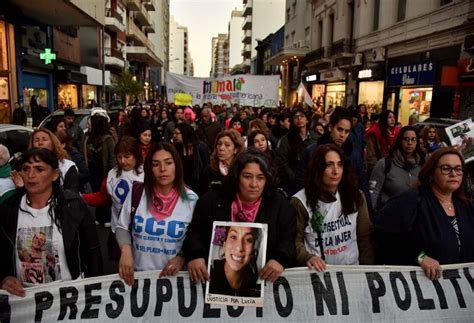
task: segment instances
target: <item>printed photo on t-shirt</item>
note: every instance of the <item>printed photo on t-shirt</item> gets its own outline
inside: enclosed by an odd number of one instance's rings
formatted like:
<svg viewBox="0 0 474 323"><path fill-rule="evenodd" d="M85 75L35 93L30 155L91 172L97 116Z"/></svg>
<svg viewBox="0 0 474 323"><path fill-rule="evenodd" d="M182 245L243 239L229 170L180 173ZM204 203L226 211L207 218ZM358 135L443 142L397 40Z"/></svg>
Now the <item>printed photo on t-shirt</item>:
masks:
<svg viewBox="0 0 474 323"><path fill-rule="evenodd" d="M17 254L20 265L20 278L23 284L28 285L44 284L61 279L59 259L58 251L53 244L53 226L47 227L19 228L17 236Z"/></svg>

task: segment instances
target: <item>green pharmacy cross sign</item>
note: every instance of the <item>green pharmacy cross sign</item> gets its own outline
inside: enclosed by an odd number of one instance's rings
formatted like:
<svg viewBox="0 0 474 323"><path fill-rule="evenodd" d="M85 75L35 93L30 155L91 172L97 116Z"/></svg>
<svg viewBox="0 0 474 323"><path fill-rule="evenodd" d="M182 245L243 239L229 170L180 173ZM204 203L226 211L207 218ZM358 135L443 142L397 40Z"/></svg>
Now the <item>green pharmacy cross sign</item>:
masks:
<svg viewBox="0 0 474 323"><path fill-rule="evenodd" d="M55 60L56 58L56 54L52 53L50 48L45 48L45 52L44 53L40 53L40 59L45 60L45 64L50 64L52 60Z"/></svg>

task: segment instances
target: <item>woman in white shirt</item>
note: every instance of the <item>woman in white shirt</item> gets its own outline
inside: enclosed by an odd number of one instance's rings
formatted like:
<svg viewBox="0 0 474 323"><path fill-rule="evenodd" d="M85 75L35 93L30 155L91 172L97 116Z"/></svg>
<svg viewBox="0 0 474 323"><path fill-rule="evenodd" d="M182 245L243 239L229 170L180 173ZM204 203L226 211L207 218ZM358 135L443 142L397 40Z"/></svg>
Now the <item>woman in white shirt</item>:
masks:
<svg viewBox="0 0 474 323"><path fill-rule="evenodd" d="M326 268L326 264L343 265L373 264L374 258L372 239L372 225L369 218L367 206L363 193L359 191L356 179L348 159L340 148L333 144L324 144L317 148L310 162L308 171L306 175L304 188L295 194L291 199L291 203L296 210L297 216L296 250L298 265L302 266L306 265L311 269L323 272Z"/></svg>
<svg viewBox="0 0 474 323"><path fill-rule="evenodd" d="M166 143L159 143L151 149L145 161L144 168L145 175L143 184L134 184L131 194L127 196L119 217L116 230L116 236L121 252L119 267L119 275L127 284L132 285L134 281L134 271L155 270L162 270L160 276L175 275L184 265L181 249L198 197L194 192L184 186L184 179L182 163L176 150L173 145Z"/></svg>
<svg viewBox="0 0 474 323"><path fill-rule="evenodd" d="M28 287L51 282L69 280L85 277L98 276L103 274L102 256L99 242L93 219L84 203L78 194L69 190L62 190L59 183L60 172L58 160L52 151L45 149L32 149L24 152L19 162L20 168L19 174L24 184L24 189L20 189L0 206L0 228L0 280L0 288L20 297L25 295L24 287Z"/></svg>

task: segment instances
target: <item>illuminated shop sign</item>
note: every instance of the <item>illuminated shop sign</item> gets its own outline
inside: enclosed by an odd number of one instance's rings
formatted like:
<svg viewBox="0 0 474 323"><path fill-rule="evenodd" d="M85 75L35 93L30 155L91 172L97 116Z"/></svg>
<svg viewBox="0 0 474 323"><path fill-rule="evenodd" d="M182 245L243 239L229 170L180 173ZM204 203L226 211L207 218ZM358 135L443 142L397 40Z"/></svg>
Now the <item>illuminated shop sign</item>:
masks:
<svg viewBox="0 0 474 323"><path fill-rule="evenodd" d="M313 74L306 76L305 79L306 82L313 82L318 80L318 75L316 74Z"/></svg>
<svg viewBox="0 0 474 323"><path fill-rule="evenodd" d="M367 69L363 70L360 70L358 73L358 77L359 79L372 78L373 76L372 69Z"/></svg>
<svg viewBox="0 0 474 323"><path fill-rule="evenodd" d="M435 77L435 67L433 62L425 62L423 63L409 64L405 65L397 66L390 67L388 73L388 86L393 86L426 85L433 84Z"/></svg>

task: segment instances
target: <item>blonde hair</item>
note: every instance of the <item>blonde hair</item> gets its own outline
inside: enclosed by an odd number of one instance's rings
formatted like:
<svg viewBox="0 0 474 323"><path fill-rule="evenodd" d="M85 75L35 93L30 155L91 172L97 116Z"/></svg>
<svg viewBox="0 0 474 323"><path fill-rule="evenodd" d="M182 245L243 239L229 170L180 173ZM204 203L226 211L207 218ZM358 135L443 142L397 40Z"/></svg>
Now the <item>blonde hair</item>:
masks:
<svg viewBox="0 0 474 323"><path fill-rule="evenodd" d="M55 135L49 130L45 128L40 128L34 130L31 135L30 138L28 149L34 148L33 147L33 137L38 133L42 132L48 134L52 143L52 151L56 156L59 161L63 161L64 159L68 159L70 158L68 153L67 152L62 146L59 140L56 135Z"/></svg>
<svg viewBox="0 0 474 323"><path fill-rule="evenodd" d="M225 130L220 132L216 137L214 147L214 149L211 156L210 168L214 171L218 171L219 167L219 161L217 153L217 143L221 138L225 137L229 137L237 150L237 152L234 156L234 158L245 150L245 145L240 133L235 130L231 129L227 130Z"/></svg>

